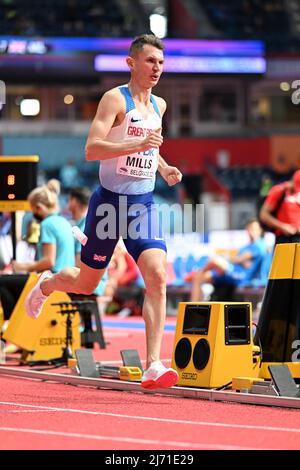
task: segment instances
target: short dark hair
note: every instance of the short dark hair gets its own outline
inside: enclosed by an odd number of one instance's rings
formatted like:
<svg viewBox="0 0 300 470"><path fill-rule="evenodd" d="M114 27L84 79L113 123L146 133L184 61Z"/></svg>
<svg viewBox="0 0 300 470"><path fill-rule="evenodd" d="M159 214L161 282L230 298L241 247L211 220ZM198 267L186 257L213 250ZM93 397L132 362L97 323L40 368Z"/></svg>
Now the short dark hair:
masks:
<svg viewBox="0 0 300 470"><path fill-rule="evenodd" d="M75 187L77 188L72 188L69 193L69 197L71 198L75 198L81 205L86 206L88 205L91 194L90 190L88 188L84 187Z"/></svg>
<svg viewBox="0 0 300 470"><path fill-rule="evenodd" d="M164 46L163 43L160 38L152 34L144 34L137 36L133 41L130 46L129 53L130 57L135 55L139 52L142 51L144 46L147 45L151 45L162 51L164 50Z"/></svg>
<svg viewBox="0 0 300 470"><path fill-rule="evenodd" d="M256 222L257 223L260 225L260 221L255 217L251 217L253 218L249 218L246 222L244 226L245 226L245 228L252 224Z"/></svg>

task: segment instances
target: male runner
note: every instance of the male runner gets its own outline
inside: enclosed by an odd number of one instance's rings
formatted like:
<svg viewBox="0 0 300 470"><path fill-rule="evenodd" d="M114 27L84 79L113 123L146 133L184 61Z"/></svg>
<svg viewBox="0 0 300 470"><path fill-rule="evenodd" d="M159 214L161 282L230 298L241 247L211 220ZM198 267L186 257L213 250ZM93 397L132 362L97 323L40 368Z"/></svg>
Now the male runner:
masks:
<svg viewBox="0 0 300 470"><path fill-rule="evenodd" d="M160 228L152 197L157 169L170 187L182 180L182 174L178 169L168 165L159 154L159 149L164 140L161 135L162 117L166 109L166 104L164 100L151 94L152 89L158 82L162 73L164 60L163 45L160 39L152 35L141 35L132 42L126 61L131 73L129 84L109 90L103 95L89 133L86 146L86 161L101 160L99 175L101 186L93 194L90 201L85 230L88 240L81 253L81 268L67 268L53 276L46 272L42 274L38 282L29 295L26 302L27 313L34 318L38 316L44 302L53 291L58 291L89 294L95 290L110 260L120 235L122 235L127 249L135 260L142 274L146 288L143 309L143 316L146 328L147 364L142 380L142 386L147 388L170 387L178 381L178 375L175 370L165 368L159 359L166 312L166 247ZM127 238L124 229L123 215L119 217L120 212L124 213L124 207L128 209L126 222L128 230ZM143 233L137 238L133 228L139 226ZM109 238L103 239L106 224L108 229ZM116 228L111 214L117 214ZM144 231L151 226L151 236ZM142 209L138 212L137 207Z"/></svg>

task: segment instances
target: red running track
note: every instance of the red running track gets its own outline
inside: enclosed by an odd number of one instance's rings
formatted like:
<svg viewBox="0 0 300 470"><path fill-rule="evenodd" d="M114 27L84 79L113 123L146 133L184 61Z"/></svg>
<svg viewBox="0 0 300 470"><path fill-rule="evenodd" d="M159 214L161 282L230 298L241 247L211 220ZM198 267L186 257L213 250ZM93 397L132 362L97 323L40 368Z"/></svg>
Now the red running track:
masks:
<svg viewBox="0 0 300 470"><path fill-rule="evenodd" d="M125 392L97 390L90 388L80 387L0 376L0 449L53 449L158 450L187 450L206 449L210 450L271 449L300 449L300 411L249 405L232 404ZM119 361L118 350L124 348L138 348L142 358L145 358L144 334L142 330L130 329L131 320L127 320L128 328L105 328L105 339L110 342L106 350L95 352L97 359L103 361ZM166 332L163 343L162 358L166 359L170 357L173 343L173 333Z"/></svg>

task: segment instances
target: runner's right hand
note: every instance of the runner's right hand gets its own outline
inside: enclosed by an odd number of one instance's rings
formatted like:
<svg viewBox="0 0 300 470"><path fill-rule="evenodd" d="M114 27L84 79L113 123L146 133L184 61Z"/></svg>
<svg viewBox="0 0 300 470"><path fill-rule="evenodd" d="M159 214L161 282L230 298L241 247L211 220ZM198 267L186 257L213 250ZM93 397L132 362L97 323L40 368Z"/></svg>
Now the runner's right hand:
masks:
<svg viewBox="0 0 300 470"><path fill-rule="evenodd" d="M157 131L155 131L141 141L141 145L140 150L142 151L146 151L152 148L160 149L159 148L163 142L163 138L160 133L160 129Z"/></svg>

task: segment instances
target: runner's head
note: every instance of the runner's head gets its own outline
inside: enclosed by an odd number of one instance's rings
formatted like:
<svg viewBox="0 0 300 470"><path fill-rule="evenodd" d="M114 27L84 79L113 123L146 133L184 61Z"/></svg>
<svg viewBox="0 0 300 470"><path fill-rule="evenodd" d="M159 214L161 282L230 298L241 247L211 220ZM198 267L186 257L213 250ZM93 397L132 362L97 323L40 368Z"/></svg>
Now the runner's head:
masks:
<svg viewBox="0 0 300 470"><path fill-rule="evenodd" d="M128 57L127 58L127 64L131 72L132 78L140 87L148 89L154 87L158 82L163 70L164 56L163 52L164 46L161 40L157 37L151 34L145 34L137 37L131 44Z"/></svg>

